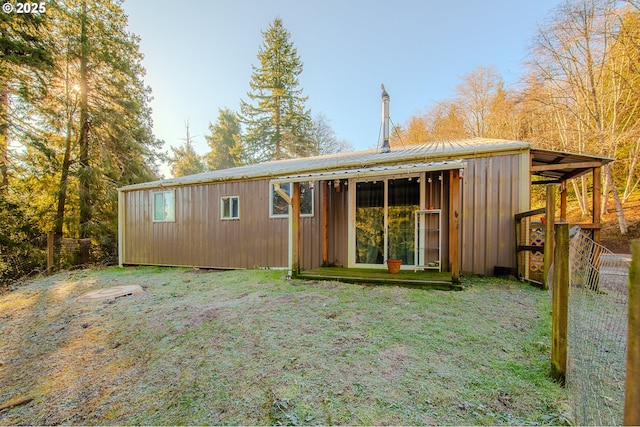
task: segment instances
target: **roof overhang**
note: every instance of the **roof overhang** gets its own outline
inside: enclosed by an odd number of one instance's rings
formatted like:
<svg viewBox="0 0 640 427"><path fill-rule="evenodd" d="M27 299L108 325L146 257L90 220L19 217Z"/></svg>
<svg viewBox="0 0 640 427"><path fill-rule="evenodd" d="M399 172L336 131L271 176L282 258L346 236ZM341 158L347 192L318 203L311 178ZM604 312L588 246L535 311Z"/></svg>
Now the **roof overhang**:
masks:
<svg viewBox="0 0 640 427"><path fill-rule="evenodd" d="M461 169L466 167L466 162L463 160L453 160L451 161L446 161L422 163L376 166L364 168L335 170L329 171L319 171L279 177L270 180L271 184L278 184L296 182L334 180L354 178L386 177L407 175L427 171L431 171Z"/></svg>
<svg viewBox="0 0 640 427"><path fill-rule="evenodd" d="M615 160L614 159L587 155L540 149L531 149L531 174L539 176L547 179L535 182L540 183L559 183L570 179L575 178L590 172L595 168L601 167Z"/></svg>

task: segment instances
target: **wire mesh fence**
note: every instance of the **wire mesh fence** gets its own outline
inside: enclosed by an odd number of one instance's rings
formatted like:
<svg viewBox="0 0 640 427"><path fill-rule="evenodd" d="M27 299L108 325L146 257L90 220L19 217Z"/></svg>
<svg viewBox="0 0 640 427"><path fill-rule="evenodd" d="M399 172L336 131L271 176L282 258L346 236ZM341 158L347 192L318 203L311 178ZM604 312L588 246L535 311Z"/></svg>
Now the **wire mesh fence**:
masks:
<svg viewBox="0 0 640 427"><path fill-rule="evenodd" d="M613 254L609 250L595 242L576 226L570 232L569 266L570 277L568 332L568 354L566 384L575 419L576 425L622 425L624 410L628 307L628 277L630 257Z"/></svg>

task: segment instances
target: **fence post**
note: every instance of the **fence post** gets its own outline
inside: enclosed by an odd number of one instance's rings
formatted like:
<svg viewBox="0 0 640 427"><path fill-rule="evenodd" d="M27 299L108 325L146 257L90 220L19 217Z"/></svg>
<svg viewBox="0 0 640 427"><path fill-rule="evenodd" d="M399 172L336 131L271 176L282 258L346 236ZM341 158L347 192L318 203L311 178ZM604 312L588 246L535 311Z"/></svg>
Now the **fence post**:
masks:
<svg viewBox="0 0 640 427"><path fill-rule="evenodd" d="M627 367L626 372L625 403L624 416L623 425L640 425L640 332L640 240L633 240L631 244L632 260L629 272L628 313Z"/></svg>
<svg viewBox="0 0 640 427"><path fill-rule="evenodd" d="M54 263L54 249L55 235L54 231L50 230L47 234L47 274L49 274L53 271Z"/></svg>
<svg viewBox="0 0 640 427"><path fill-rule="evenodd" d="M569 287L569 224L565 222L555 224L555 240L552 295L552 358L551 374L554 379L564 384L566 375L567 363L568 309Z"/></svg>

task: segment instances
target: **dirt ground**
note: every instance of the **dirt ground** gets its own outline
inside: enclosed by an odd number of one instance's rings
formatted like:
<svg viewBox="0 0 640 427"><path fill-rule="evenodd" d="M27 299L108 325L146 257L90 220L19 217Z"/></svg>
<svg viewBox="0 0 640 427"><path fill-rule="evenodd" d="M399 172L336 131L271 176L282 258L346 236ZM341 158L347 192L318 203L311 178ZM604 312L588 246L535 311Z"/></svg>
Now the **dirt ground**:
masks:
<svg viewBox="0 0 640 427"><path fill-rule="evenodd" d="M609 208L608 213L602 215L601 244L613 252L619 254L630 254L630 240L640 239L640 192L636 192L623 206L625 217L628 227L628 231L626 235L621 235L618 222L617 214L611 200L609 203ZM568 210L569 222L582 222L579 211L575 206L569 206Z"/></svg>

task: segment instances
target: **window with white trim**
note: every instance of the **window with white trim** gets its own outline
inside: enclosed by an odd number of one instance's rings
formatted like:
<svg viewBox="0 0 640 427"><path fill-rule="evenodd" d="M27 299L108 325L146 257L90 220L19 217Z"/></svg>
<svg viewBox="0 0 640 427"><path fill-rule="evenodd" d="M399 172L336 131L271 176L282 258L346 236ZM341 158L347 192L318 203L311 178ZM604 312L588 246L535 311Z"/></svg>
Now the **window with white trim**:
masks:
<svg viewBox="0 0 640 427"><path fill-rule="evenodd" d="M171 222L175 221L175 191L171 190L172 191L161 191L153 193L153 222Z"/></svg>
<svg viewBox="0 0 640 427"><path fill-rule="evenodd" d="M222 220L226 220L239 219L239 196L222 196L221 199L221 214L220 216Z"/></svg>
<svg viewBox="0 0 640 427"><path fill-rule="evenodd" d="M301 216L305 216L309 217L314 215L314 190L312 182L301 182L300 189L300 210ZM270 217L272 218L287 217L289 213L289 205L285 200L275 189L274 184L270 184ZM281 183L280 187L287 195L291 196L293 184L291 183Z"/></svg>

